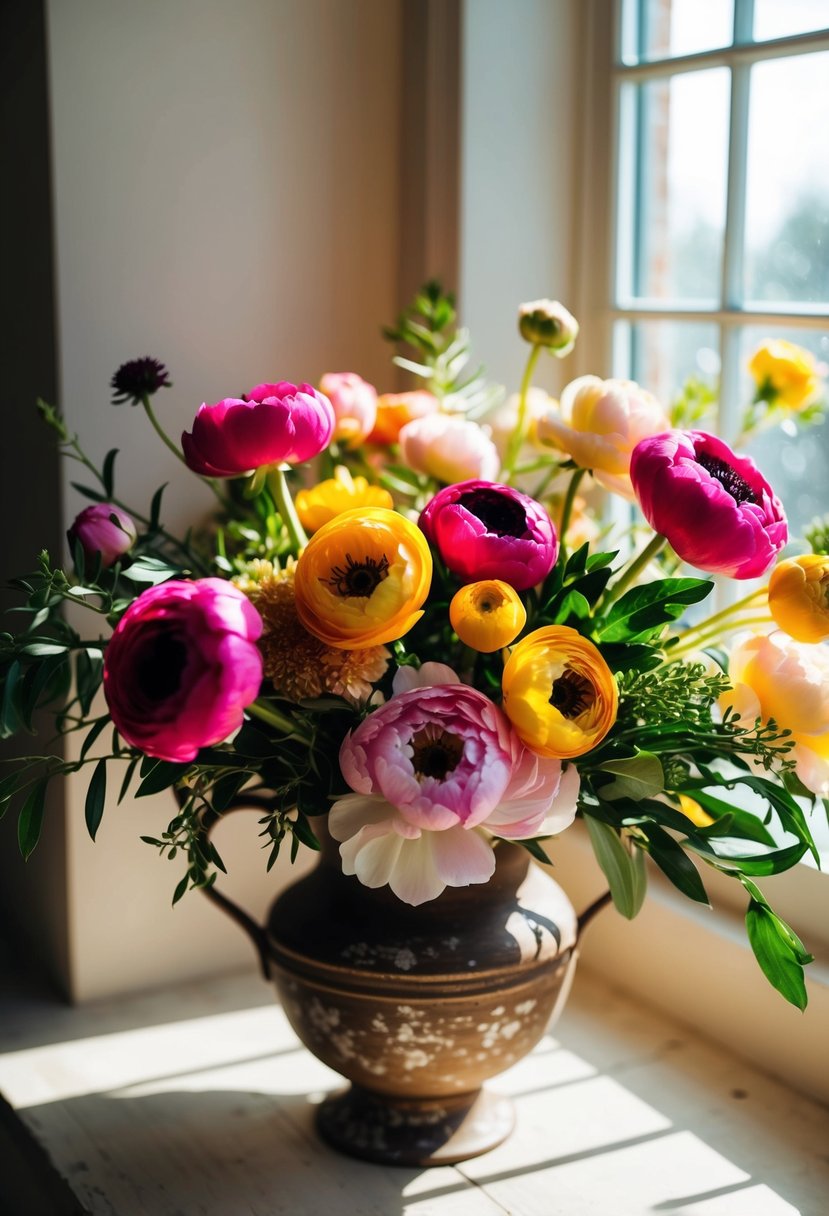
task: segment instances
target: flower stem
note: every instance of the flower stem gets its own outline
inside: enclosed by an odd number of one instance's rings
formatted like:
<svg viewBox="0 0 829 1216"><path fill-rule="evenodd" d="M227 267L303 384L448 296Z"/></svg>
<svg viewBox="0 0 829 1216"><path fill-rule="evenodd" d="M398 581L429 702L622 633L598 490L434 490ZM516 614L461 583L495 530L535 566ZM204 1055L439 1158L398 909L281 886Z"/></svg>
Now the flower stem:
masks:
<svg viewBox="0 0 829 1216"><path fill-rule="evenodd" d="M566 537L578 488L580 483L587 471L583 468L578 468L572 473L563 505L560 523L559 534L561 553L565 558L567 549Z"/></svg>
<svg viewBox="0 0 829 1216"><path fill-rule="evenodd" d="M295 506L288 487L283 467L275 467L268 471L267 481L268 487L273 497L282 521L288 532L292 542L298 550L303 548L308 544L308 539L297 514Z"/></svg>
<svg viewBox="0 0 829 1216"><path fill-rule="evenodd" d="M667 662L686 654L700 649L707 644L721 636L724 628L723 623L721 622L713 628L699 634L690 641L683 640L682 644L668 651L666 656ZM769 613L756 616L751 616L733 620L727 626L728 630L740 629L770 623L773 619Z"/></svg>
<svg viewBox="0 0 829 1216"><path fill-rule="evenodd" d="M502 472L503 481L508 483L516 462L526 431L528 394L535 366L542 349L541 345L533 345L529 354L520 386L518 414L516 425L511 435Z"/></svg>
<svg viewBox="0 0 829 1216"><path fill-rule="evenodd" d="M666 538L662 535L657 533L626 569L605 595L603 607L607 608L618 599L659 551L666 542Z"/></svg>
<svg viewBox="0 0 829 1216"><path fill-rule="evenodd" d="M708 632L711 626L726 621L743 609L754 605L754 601L760 599L766 595L768 587L764 585L732 604L684 630L679 636L683 645L691 635L702 632Z"/></svg>
<svg viewBox="0 0 829 1216"><path fill-rule="evenodd" d="M177 458L180 461L187 465L182 452L166 433L157 418L152 408L149 395L145 393L142 397L142 403L146 414L156 432L162 441Z"/></svg>
<svg viewBox="0 0 829 1216"><path fill-rule="evenodd" d="M310 743L310 739L304 731L300 730L298 724L289 717L277 710L271 705L261 700L257 700L247 706L246 712L273 726L287 735L292 735L302 742Z"/></svg>

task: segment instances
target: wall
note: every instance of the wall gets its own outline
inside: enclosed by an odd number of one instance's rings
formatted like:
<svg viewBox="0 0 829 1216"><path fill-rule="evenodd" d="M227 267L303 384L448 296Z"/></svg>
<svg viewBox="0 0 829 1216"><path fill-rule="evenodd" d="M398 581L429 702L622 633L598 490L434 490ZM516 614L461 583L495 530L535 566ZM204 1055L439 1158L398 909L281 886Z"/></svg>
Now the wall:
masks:
<svg viewBox="0 0 829 1216"><path fill-rule="evenodd" d="M261 379L317 379L324 370L350 368L382 383L388 361L377 327L397 312L400 9L388 0L153 0L51 0L47 5L52 130L59 346L58 399L95 460L118 446L118 485L122 498L144 511L154 488L167 480L166 522L176 528L207 510L210 501L159 442L137 409L108 405L108 379L122 360L149 353L167 362L175 387L158 398L160 418L174 436L189 424L199 403L238 393ZM249 947L238 930L195 895L169 909L177 872L137 840L139 833L156 834L173 812L168 798L110 804L95 847L82 825L86 775L67 782L66 918L71 946L68 968L50 951L51 965L75 1000L194 976L247 960ZM266 875L252 816L244 826L230 821L216 839L237 869L235 885L253 909L262 911L280 879ZM61 488L65 521L72 519L83 502L69 486L78 471L64 466Z"/></svg>

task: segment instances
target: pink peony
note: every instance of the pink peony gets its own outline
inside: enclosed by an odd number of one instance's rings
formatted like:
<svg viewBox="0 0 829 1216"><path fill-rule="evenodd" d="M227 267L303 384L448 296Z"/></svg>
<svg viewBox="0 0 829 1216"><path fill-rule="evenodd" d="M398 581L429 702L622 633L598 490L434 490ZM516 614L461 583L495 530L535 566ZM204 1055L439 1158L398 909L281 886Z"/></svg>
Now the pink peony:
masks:
<svg viewBox="0 0 829 1216"><path fill-rule="evenodd" d="M421 513L419 524L430 543L434 544L447 567L467 582L495 578L503 580L519 591L533 587L545 578L554 565L558 549L556 531L545 509L532 498L511 487L481 480L470 480L446 488L438 492Z"/></svg>
<svg viewBox="0 0 829 1216"><path fill-rule="evenodd" d="M257 384L244 399L226 398L213 405L201 404L190 432L183 432L181 443L187 464L195 473L210 477L234 477L243 475L263 466L301 463L319 454L330 443L335 421L333 408L325 396L306 383L297 386L288 382Z"/></svg>
<svg viewBox="0 0 829 1216"><path fill-rule="evenodd" d="M399 433L400 454L402 462L410 468L446 483L475 478L490 480L498 475L500 468L500 460L496 447L486 430L472 420L446 414L434 413L407 423Z"/></svg>
<svg viewBox="0 0 829 1216"><path fill-rule="evenodd" d="M488 881L495 869L491 843L483 829L502 837L521 839L563 830L574 819L578 789L577 771L571 767L563 779L560 760L538 757L523 746L502 711L481 692L458 683L409 687L370 715L344 740L340 753L341 771L355 793L336 800L329 815L330 832L340 843L344 870L372 888L388 884L398 897L414 906L436 897L447 886L461 886ZM431 674L445 679L453 675L436 663Z"/></svg>
<svg viewBox="0 0 829 1216"><path fill-rule="evenodd" d="M173 762L191 762L201 747L219 743L240 727L244 708L257 698L262 677L262 661L256 642L262 631L261 617L245 596L232 584L216 577L194 581L170 581L147 590L134 601L119 622L105 651L104 688L112 720L125 741L148 755Z"/></svg>
<svg viewBox="0 0 829 1216"><path fill-rule="evenodd" d="M639 504L649 524L667 539L681 559L703 571L741 579L760 577L770 566L787 539L788 531L783 506L750 458L733 453L723 441L705 432L675 430L641 440L632 453L630 471L631 479Z"/></svg>
<svg viewBox="0 0 829 1216"><path fill-rule="evenodd" d="M377 393L374 387L354 372L338 373L325 373L320 382L320 389L331 402L336 419L333 438L351 448L358 447L374 429L377 415Z"/></svg>
<svg viewBox="0 0 829 1216"><path fill-rule="evenodd" d="M127 513L110 503L96 503L82 510L72 524L67 535L71 547L77 539L81 543L86 559L92 562L99 553L104 568L111 566L122 556L131 549L137 538L135 523Z"/></svg>

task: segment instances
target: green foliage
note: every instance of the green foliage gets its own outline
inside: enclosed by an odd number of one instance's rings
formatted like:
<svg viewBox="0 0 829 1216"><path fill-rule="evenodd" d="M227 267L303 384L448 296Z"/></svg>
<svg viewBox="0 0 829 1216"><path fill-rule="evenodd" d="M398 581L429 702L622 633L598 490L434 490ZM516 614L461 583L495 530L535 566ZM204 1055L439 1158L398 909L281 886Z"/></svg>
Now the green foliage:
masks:
<svg viewBox="0 0 829 1216"><path fill-rule="evenodd" d="M808 1001L802 968L813 960L813 956L806 951L801 941L787 923L775 914L755 884L745 877L742 881L750 897L746 917L746 926L750 944L760 966L770 983L792 1004L801 1010L805 1009Z"/></svg>
<svg viewBox="0 0 829 1216"><path fill-rule="evenodd" d="M608 882L615 908L628 919L633 919L640 910L646 893L647 881L643 855L630 841L626 844L612 827L590 814L585 814L585 820L597 860Z"/></svg>

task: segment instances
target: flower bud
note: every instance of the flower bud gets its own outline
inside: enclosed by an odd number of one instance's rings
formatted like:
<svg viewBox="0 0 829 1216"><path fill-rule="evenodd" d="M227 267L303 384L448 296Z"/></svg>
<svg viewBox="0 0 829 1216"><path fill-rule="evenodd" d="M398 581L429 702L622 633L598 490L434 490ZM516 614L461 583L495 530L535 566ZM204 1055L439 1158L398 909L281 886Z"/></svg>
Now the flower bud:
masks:
<svg viewBox="0 0 829 1216"><path fill-rule="evenodd" d="M798 642L817 643L829 638L829 556L820 554L803 554L783 561L772 571L768 591L769 608L778 627Z"/></svg>
<svg viewBox="0 0 829 1216"><path fill-rule="evenodd" d="M497 450L487 431L474 421L445 414L435 413L410 421L401 430L398 438L402 463L415 471L427 474L446 484L451 484L472 479L492 480L499 474L500 462Z"/></svg>
<svg viewBox="0 0 829 1216"><path fill-rule="evenodd" d="M765 341L756 351L747 365L757 387L756 400L762 400L795 412L819 400L822 393L822 378L826 373L826 368L818 364L811 352L783 339Z"/></svg>
<svg viewBox="0 0 829 1216"><path fill-rule="evenodd" d="M70 546L74 547L75 540L80 542L87 560L92 561L99 553L103 567L110 567L123 555L130 550L137 538L136 526L130 516L114 505L107 503L95 503L84 510L76 517L67 534Z"/></svg>
<svg viewBox="0 0 829 1216"><path fill-rule="evenodd" d="M359 446L375 426L377 414L377 394L375 388L354 372L326 373L320 381L320 391L330 400L335 416L334 439L351 448Z"/></svg>
<svg viewBox="0 0 829 1216"><path fill-rule="evenodd" d="M579 330L578 322L573 316L560 302L547 299L543 299L522 304L519 309L519 330L523 338L531 344L547 347L556 357L563 357L573 349Z"/></svg>
<svg viewBox="0 0 829 1216"><path fill-rule="evenodd" d="M461 641L476 651L490 653L509 645L517 636L526 623L526 610L518 594L509 584L497 579L492 579L466 585L457 592L450 603L449 614L451 623Z"/></svg>

